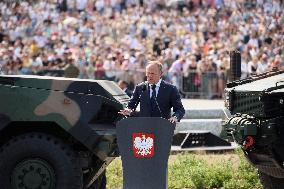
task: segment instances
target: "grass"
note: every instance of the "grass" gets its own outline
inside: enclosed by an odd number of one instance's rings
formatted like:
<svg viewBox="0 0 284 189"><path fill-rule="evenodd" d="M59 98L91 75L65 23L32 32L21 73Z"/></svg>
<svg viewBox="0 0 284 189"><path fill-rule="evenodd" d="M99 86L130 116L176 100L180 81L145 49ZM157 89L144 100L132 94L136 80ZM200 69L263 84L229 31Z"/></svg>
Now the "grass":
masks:
<svg viewBox="0 0 284 189"><path fill-rule="evenodd" d="M196 153L188 153L190 152L175 154L171 155L169 159L169 189L214 189L218 188L223 189L261 189L262 187L257 176L255 168L248 163L240 150L236 150L235 152L231 153L216 154ZM122 189L122 171L121 160L118 158L111 163L111 164L107 169L108 189Z"/></svg>

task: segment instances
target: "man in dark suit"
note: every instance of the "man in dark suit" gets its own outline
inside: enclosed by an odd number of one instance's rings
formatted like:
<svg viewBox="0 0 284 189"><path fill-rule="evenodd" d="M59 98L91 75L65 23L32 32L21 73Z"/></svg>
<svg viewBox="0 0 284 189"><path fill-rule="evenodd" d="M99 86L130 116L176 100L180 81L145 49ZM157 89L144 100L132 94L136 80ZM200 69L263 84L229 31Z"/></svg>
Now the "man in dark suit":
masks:
<svg viewBox="0 0 284 189"><path fill-rule="evenodd" d="M146 73L147 81L137 85L135 88L133 95L128 104L128 107L120 111L119 113L125 116L129 116L133 113L140 102L140 108L139 117L162 117L169 120L170 122L175 124L184 116L185 112L183 105L182 105L180 96L178 91L176 87L166 82L161 79L162 73L162 64L157 61L151 61L146 67ZM171 108L173 108L173 113L171 116Z"/></svg>

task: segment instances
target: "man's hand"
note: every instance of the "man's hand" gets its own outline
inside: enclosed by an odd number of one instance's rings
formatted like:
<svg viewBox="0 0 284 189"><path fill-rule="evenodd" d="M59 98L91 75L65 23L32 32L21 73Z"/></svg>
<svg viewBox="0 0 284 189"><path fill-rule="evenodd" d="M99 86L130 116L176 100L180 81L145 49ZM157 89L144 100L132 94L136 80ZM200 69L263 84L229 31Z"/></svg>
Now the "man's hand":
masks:
<svg viewBox="0 0 284 189"><path fill-rule="evenodd" d="M130 114L134 111L128 108L126 108L124 109L119 111L118 113L125 116L130 116Z"/></svg>
<svg viewBox="0 0 284 189"><path fill-rule="evenodd" d="M174 116L170 118L169 121L174 124L176 124L178 120L176 116Z"/></svg>

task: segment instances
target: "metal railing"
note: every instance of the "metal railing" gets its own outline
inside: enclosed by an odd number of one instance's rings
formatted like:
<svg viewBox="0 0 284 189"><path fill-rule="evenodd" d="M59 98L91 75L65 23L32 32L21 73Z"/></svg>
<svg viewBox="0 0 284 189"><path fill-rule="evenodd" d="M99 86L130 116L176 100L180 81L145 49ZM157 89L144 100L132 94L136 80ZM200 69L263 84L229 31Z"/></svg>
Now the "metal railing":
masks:
<svg viewBox="0 0 284 189"><path fill-rule="evenodd" d="M175 85L178 89L184 98L198 98L213 99L222 98L224 89L227 81L227 72L200 72L190 71L186 73L174 74L166 71L162 78ZM78 78L91 79L98 79L118 81L119 80L123 80L129 83L131 90L137 84L141 82L145 81L145 69L137 69L135 70L113 70L114 75L115 76L111 78L107 77L106 71L102 70L93 71L90 77L90 73L79 73ZM55 70L49 69L39 71L32 74L39 75L44 75L62 77L66 76L65 71L61 69Z"/></svg>
<svg viewBox="0 0 284 189"><path fill-rule="evenodd" d="M223 92L226 85L227 79L227 74L224 70L224 72L201 72L203 73L191 71L185 75L180 76L180 91L184 96L186 98L196 98L215 99L222 98L223 96Z"/></svg>

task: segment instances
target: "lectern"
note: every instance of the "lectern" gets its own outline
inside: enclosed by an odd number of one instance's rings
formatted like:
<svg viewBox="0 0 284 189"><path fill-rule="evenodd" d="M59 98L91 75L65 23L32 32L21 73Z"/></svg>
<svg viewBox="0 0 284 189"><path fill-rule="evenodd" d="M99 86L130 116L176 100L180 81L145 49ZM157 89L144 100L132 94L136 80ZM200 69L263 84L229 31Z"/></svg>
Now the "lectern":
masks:
<svg viewBox="0 0 284 189"><path fill-rule="evenodd" d="M165 119L156 117L130 117L117 122L117 136L119 149L122 161L123 171L123 189L168 189L167 174L168 162L173 134L175 129L174 125Z"/></svg>

